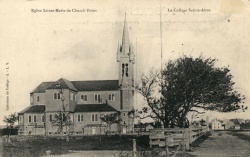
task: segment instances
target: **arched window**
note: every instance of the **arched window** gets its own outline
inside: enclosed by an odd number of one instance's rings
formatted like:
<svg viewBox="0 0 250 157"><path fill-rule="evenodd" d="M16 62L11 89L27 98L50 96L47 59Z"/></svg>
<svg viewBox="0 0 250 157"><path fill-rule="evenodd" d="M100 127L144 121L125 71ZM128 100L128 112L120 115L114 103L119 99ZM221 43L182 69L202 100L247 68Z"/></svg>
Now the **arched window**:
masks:
<svg viewBox="0 0 250 157"><path fill-rule="evenodd" d="M28 121L30 124L32 122L32 118L30 114L29 116Z"/></svg>
<svg viewBox="0 0 250 157"><path fill-rule="evenodd" d="M34 123L38 122L37 121L37 118L35 114L34 116Z"/></svg>
<svg viewBox="0 0 250 157"><path fill-rule="evenodd" d="M41 101L40 100L38 95L37 98L37 102Z"/></svg>
<svg viewBox="0 0 250 157"><path fill-rule="evenodd" d="M50 120L49 118L50 122L52 122L52 115L50 114L49 116Z"/></svg>
<svg viewBox="0 0 250 157"><path fill-rule="evenodd" d="M83 121L83 114L81 114L81 121Z"/></svg>
<svg viewBox="0 0 250 157"><path fill-rule="evenodd" d="M97 114L95 114L95 121L97 121Z"/></svg>
<svg viewBox="0 0 250 157"><path fill-rule="evenodd" d="M52 98L57 99L57 93L54 93L54 97Z"/></svg>
<svg viewBox="0 0 250 157"><path fill-rule="evenodd" d="M60 93L57 93L58 97L57 95L57 99L60 99Z"/></svg>
<svg viewBox="0 0 250 157"><path fill-rule="evenodd" d="M78 114L78 122L80 122L80 114Z"/></svg>
<svg viewBox="0 0 250 157"><path fill-rule="evenodd" d="M122 76L124 76L124 67L125 67L123 63L122 65Z"/></svg>
<svg viewBox="0 0 250 157"><path fill-rule="evenodd" d="M126 64L126 75L128 78L128 64Z"/></svg>

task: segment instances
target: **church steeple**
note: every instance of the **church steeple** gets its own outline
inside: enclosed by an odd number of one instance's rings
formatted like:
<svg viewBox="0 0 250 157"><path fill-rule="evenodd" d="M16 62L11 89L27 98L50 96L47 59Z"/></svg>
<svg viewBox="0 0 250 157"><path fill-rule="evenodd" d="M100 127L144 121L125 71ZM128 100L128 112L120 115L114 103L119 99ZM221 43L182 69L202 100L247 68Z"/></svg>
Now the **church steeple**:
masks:
<svg viewBox="0 0 250 157"><path fill-rule="evenodd" d="M125 53L130 51L130 45L129 41L130 43L129 38L128 27L127 23L126 14L125 12L125 17L123 31L122 42L122 46L121 44L122 48L122 52L124 56L124 52Z"/></svg>
<svg viewBox="0 0 250 157"><path fill-rule="evenodd" d="M134 69L133 65L135 62L135 58L134 56L132 44L130 42L129 38L128 25L126 17L126 13L125 16L123 29L122 40L121 44L118 43L117 56L117 60L119 63L119 84L122 85L124 86L122 87L132 87L133 83L133 69Z"/></svg>

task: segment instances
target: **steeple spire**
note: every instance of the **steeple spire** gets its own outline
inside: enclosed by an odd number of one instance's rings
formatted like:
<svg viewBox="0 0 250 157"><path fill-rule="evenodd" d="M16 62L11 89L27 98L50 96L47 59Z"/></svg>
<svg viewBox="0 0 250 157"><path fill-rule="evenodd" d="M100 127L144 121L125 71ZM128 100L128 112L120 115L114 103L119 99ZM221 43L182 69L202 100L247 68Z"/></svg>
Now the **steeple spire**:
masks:
<svg viewBox="0 0 250 157"><path fill-rule="evenodd" d="M122 53L128 53L129 51L129 45L130 47L129 38L128 27L126 17L126 12L125 15L124 26L123 30L122 45Z"/></svg>

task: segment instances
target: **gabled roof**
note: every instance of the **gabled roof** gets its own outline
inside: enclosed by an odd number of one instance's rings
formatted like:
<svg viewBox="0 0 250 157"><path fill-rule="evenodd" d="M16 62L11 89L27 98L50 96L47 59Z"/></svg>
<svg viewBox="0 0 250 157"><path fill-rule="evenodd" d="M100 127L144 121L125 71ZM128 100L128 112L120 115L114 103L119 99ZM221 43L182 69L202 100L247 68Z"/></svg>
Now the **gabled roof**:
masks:
<svg viewBox="0 0 250 157"><path fill-rule="evenodd" d="M217 122L223 123L223 121L219 119L214 119L209 123L213 123L215 121L219 121Z"/></svg>
<svg viewBox="0 0 250 157"><path fill-rule="evenodd" d="M232 121L235 125L239 125L240 124L238 120L239 119L230 119L230 121Z"/></svg>
<svg viewBox="0 0 250 157"><path fill-rule="evenodd" d="M70 81L63 78L60 78L58 81L54 82L47 87L47 89L69 89L74 91L78 91L77 90L74 86Z"/></svg>
<svg viewBox="0 0 250 157"><path fill-rule="evenodd" d="M50 84L55 83L53 82L43 82L32 91L30 92L33 93L44 93L47 88Z"/></svg>
<svg viewBox="0 0 250 157"><path fill-rule="evenodd" d="M75 108L74 112L113 112L118 111L116 110L111 106L107 104L77 104Z"/></svg>
<svg viewBox="0 0 250 157"><path fill-rule="evenodd" d="M73 85L77 88L78 91L106 91L115 90L119 90L119 84L118 80L96 80L92 81L71 81Z"/></svg>
<svg viewBox="0 0 250 157"><path fill-rule="evenodd" d="M43 82L30 93L44 93L46 89L69 89L75 91L108 91L119 90L119 81L117 80L102 80L84 81L70 81L66 79L62 78L61 77L58 81L50 82ZM60 84L60 86L57 85Z"/></svg>
<svg viewBox="0 0 250 157"><path fill-rule="evenodd" d="M19 112L18 114L29 113L44 113L45 111L45 105L34 105L30 106Z"/></svg>

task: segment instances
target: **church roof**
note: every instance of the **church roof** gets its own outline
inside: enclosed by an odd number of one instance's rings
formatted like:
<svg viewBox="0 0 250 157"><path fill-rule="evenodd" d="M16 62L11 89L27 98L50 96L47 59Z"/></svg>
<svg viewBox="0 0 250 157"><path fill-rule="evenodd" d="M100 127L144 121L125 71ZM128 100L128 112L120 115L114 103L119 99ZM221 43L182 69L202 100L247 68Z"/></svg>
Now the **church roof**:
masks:
<svg viewBox="0 0 250 157"><path fill-rule="evenodd" d="M77 105L76 106L74 112L111 112L118 111L116 110L111 106L108 104L79 104Z"/></svg>
<svg viewBox="0 0 250 157"><path fill-rule="evenodd" d="M31 93L41 93L45 92L45 91L49 85L53 83L54 82L43 82L33 90L32 89Z"/></svg>
<svg viewBox="0 0 250 157"><path fill-rule="evenodd" d="M74 86L70 81L63 78L60 78L59 80L50 84L47 88L48 89L69 89L74 91L78 91L77 90Z"/></svg>
<svg viewBox="0 0 250 157"><path fill-rule="evenodd" d="M73 85L79 90L77 91L106 91L115 90L119 90L119 84L118 80L98 80L94 81L72 81Z"/></svg>
<svg viewBox="0 0 250 157"><path fill-rule="evenodd" d="M51 82L43 82L30 93L44 93L46 89L70 89L74 91L104 91L119 90L119 84L118 80L101 80L83 81L70 81L63 78L61 78L57 81ZM57 85L60 84L60 86Z"/></svg>
<svg viewBox="0 0 250 157"><path fill-rule="evenodd" d="M34 105L30 106L19 112L18 114L29 113L44 113L45 109L45 105Z"/></svg>

